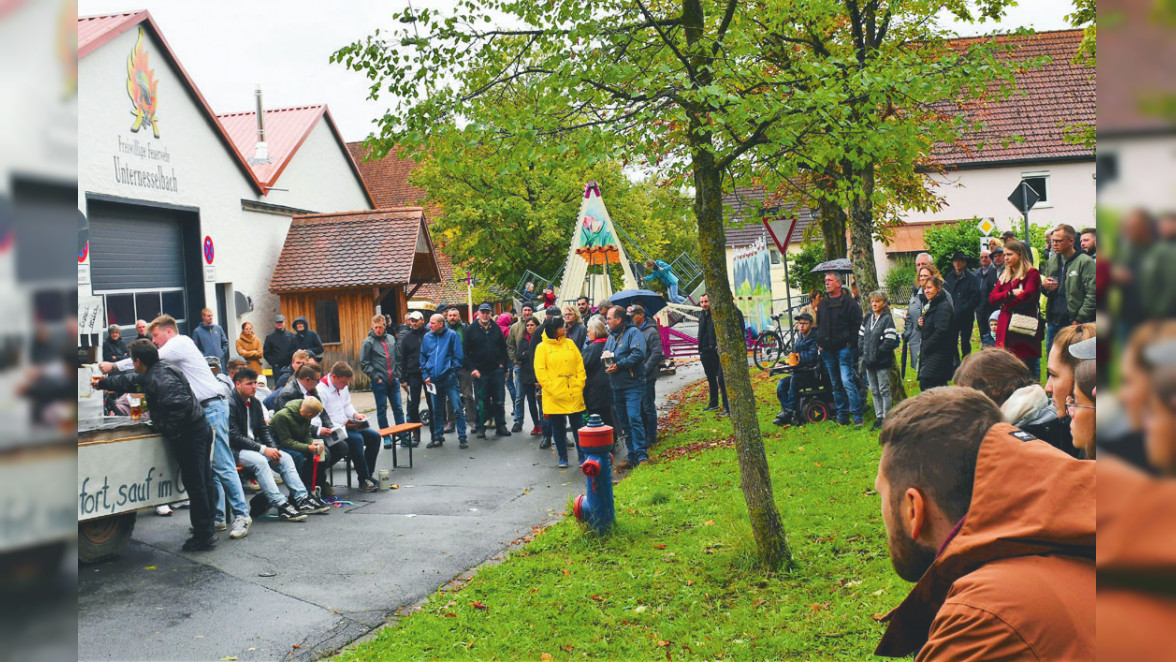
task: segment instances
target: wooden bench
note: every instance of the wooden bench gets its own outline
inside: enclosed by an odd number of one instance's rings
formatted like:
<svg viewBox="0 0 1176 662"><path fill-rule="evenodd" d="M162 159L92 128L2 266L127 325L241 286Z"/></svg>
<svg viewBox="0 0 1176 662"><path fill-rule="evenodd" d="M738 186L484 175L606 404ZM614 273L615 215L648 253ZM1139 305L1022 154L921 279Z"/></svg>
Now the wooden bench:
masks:
<svg viewBox="0 0 1176 662"><path fill-rule="evenodd" d="M407 465L408 469L413 467L412 451L412 446L420 442L421 430L423 424L419 422L406 422L406 423L395 425L381 429L378 432L381 438L392 435L396 435L407 432L411 432L413 436L413 443L408 446L408 456L409 460ZM393 464L394 468L400 468L398 461L397 450L399 445L398 440L394 439L392 444L393 458Z"/></svg>

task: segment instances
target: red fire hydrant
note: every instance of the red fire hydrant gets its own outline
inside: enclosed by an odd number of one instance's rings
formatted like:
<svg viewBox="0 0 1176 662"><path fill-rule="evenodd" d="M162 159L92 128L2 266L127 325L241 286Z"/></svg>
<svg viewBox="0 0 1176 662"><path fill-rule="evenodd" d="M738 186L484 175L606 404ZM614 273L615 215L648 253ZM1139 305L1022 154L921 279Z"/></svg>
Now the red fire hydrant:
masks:
<svg viewBox="0 0 1176 662"><path fill-rule="evenodd" d="M587 425L579 430L579 443L582 451L586 458L580 467L586 477L587 485L587 493L576 498L574 504L574 513L577 519L588 524L598 535L607 535L615 522L615 515L612 479L612 462L611 451L614 445L613 428L604 424L599 415L592 414L589 418Z"/></svg>

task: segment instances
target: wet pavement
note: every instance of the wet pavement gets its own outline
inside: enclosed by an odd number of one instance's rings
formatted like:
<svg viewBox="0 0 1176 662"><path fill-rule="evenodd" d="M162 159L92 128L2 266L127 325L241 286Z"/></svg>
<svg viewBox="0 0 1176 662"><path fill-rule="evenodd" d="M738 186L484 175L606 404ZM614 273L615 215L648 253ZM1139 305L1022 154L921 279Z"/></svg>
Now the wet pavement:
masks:
<svg viewBox="0 0 1176 662"><path fill-rule="evenodd" d="M247 538L231 541L223 531L217 550L200 554L179 551L188 534L188 510L177 510L172 517L157 517L152 510L140 512L130 546L119 559L78 569L78 655L81 660L312 659L342 647L381 625L401 607L413 605L449 581L501 553L533 530L561 517L570 496L584 492L584 478L575 465L565 470L557 469L555 450L537 450L538 439L523 432L508 438L480 440L471 436L469 450L458 450L455 434L439 449L415 448L413 468L392 468L392 452L381 450L376 469L388 469L398 489L370 494L347 488L341 462L333 478L340 498L352 502L295 524L257 517ZM665 407L665 396L704 376L696 361L659 380L659 407ZM353 402L362 412L374 409L370 393L355 393ZM399 462L408 463L402 449Z"/></svg>

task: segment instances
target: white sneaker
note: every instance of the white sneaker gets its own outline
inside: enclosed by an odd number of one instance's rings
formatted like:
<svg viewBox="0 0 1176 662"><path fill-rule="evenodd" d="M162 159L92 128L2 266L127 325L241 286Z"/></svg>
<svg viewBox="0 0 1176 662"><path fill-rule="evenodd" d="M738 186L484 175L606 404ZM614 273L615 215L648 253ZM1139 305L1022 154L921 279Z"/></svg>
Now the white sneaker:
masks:
<svg viewBox="0 0 1176 662"><path fill-rule="evenodd" d="M252 521L250 517L242 515L237 515L233 521L229 536L231 539L238 539L246 537L248 534Z"/></svg>
<svg viewBox="0 0 1176 662"><path fill-rule="evenodd" d="M190 506L190 500L185 500L177 502L172 504L173 507L179 509L188 509Z"/></svg>
<svg viewBox="0 0 1176 662"><path fill-rule="evenodd" d="M173 511L168 504L163 504L155 507L155 511L156 515L165 517L173 515Z"/></svg>

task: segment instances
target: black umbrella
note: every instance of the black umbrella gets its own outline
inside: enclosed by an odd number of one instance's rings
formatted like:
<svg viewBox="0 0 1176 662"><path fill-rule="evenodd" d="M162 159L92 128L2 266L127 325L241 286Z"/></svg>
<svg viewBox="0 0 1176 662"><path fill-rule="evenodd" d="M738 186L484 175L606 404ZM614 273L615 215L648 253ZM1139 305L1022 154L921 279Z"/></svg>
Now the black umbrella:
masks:
<svg viewBox="0 0 1176 662"><path fill-rule="evenodd" d="M852 273L853 269L851 262L848 258L840 258L820 263L810 270L810 273L825 273L829 272L840 273Z"/></svg>
<svg viewBox="0 0 1176 662"><path fill-rule="evenodd" d="M666 306L665 301L661 294L652 290L642 289L631 289L618 292L608 298L612 304L627 308L631 305L636 304L642 305L648 316L653 316Z"/></svg>

